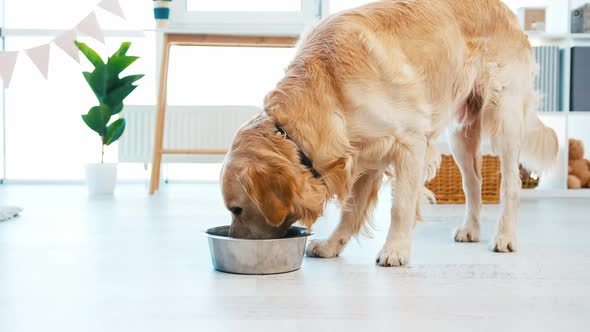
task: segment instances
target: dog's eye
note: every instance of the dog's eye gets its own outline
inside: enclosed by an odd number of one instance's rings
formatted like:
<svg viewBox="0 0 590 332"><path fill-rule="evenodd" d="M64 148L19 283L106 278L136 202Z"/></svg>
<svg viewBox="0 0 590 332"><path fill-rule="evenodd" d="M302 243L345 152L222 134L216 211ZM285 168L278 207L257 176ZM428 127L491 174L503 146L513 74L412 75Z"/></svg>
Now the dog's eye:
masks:
<svg viewBox="0 0 590 332"><path fill-rule="evenodd" d="M233 214L237 216L241 214L242 212L242 208L240 207L231 207L230 210Z"/></svg>
<svg viewBox="0 0 590 332"><path fill-rule="evenodd" d="M282 136L283 138L287 138L287 136L286 132L282 127L278 126L276 126L276 134Z"/></svg>

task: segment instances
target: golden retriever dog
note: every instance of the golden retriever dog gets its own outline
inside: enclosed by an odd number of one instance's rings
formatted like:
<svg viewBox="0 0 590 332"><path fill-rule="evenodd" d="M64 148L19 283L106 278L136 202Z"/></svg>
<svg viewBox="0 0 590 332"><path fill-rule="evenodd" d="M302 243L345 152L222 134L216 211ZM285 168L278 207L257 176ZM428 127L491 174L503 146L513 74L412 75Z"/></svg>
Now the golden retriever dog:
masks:
<svg viewBox="0 0 590 332"><path fill-rule="evenodd" d="M328 239L310 242L306 252L308 256L331 257L338 256L351 238L366 227L384 178L390 175L394 194L390 228L385 243L377 256L377 264L384 266L400 266L409 263L412 231L419 216L419 205L425 182L436 173L440 158L432 142L447 130L453 155L463 175L463 186L467 199L467 211L464 223L454 232L454 241L471 242L480 240L481 164L480 139L489 138L501 161L503 203L496 233L491 243L491 249L498 252L514 252L517 246L516 227L520 192L519 161L535 169L547 167L557 158L558 146L556 134L541 122L536 112L537 96L533 88L537 68L528 38L518 25L517 17L499 0L388 0L369 4L328 17L302 38L295 58L287 68L284 77L264 100L264 112L245 124L237 133L225 161L222 173L222 190L225 203L232 214L231 237L264 238L280 237L295 220L309 227L321 216L326 203L335 196L342 207L340 223Z"/></svg>

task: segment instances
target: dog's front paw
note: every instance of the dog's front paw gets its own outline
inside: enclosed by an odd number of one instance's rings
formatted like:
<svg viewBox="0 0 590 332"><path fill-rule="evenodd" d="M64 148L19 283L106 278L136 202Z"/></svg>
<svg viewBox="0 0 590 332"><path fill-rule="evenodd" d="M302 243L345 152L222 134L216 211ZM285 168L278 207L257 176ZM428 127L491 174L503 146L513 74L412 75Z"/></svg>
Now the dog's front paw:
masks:
<svg viewBox="0 0 590 332"><path fill-rule="evenodd" d="M479 227L471 225L459 227L455 230L453 238L457 242L479 242L480 240L480 231Z"/></svg>
<svg viewBox="0 0 590 332"><path fill-rule="evenodd" d="M490 250L496 252L500 252L504 253L511 252L515 252L517 249L517 245L516 236L513 234L497 234L493 241L490 244Z"/></svg>
<svg viewBox="0 0 590 332"><path fill-rule="evenodd" d="M341 251L343 246L339 245L335 245L329 240L311 240L309 244L307 245L305 253L309 257L331 258L335 257L339 255Z"/></svg>
<svg viewBox="0 0 590 332"><path fill-rule="evenodd" d="M386 243L379 253L376 259L376 263L381 266L387 267L398 266L403 266L409 264L410 250L410 244L402 244L398 243L394 244L390 244Z"/></svg>

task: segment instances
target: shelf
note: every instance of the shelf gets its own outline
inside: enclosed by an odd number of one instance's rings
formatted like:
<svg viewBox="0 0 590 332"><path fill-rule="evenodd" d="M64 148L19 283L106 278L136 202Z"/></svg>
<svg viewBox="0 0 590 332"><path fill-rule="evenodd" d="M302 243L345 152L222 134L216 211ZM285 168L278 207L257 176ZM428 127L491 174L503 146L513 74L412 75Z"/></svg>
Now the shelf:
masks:
<svg viewBox="0 0 590 332"><path fill-rule="evenodd" d="M568 34L556 34L541 32L526 32L527 36L531 39L555 40L564 40L570 38Z"/></svg>
<svg viewBox="0 0 590 332"><path fill-rule="evenodd" d="M590 189L566 189L560 190L556 189L550 190L526 189L521 190L521 198L524 199L550 198L590 198Z"/></svg>
<svg viewBox="0 0 590 332"><path fill-rule="evenodd" d="M563 111L555 112L544 112L540 111L538 112L539 116L557 117L563 117L567 115L567 112L561 112Z"/></svg>
<svg viewBox="0 0 590 332"><path fill-rule="evenodd" d="M538 114L542 117L554 117L558 118L565 117L573 117L586 118L590 118L590 111L588 112L583 112L579 111L573 112L574 111L566 112L545 112L539 111Z"/></svg>
<svg viewBox="0 0 590 332"><path fill-rule="evenodd" d="M568 116L571 117L582 117L587 118L585 117L590 117L590 112L582 112L579 111L575 112L568 112Z"/></svg>
<svg viewBox="0 0 590 332"><path fill-rule="evenodd" d="M536 39L552 41L590 41L590 33L580 33L558 34L554 33L536 32L526 32L527 36L531 39Z"/></svg>
<svg viewBox="0 0 590 332"><path fill-rule="evenodd" d="M573 33L575 34L570 34L570 38L574 39L575 40L590 40L590 33Z"/></svg>

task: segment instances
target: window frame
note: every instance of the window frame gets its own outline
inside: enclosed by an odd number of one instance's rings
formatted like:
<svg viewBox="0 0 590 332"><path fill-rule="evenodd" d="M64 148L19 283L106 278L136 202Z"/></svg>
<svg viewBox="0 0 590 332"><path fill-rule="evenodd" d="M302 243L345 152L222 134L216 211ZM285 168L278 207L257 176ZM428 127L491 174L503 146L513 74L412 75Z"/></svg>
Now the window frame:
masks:
<svg viewBox="0 0 590 332"><path fill-rule="evenodd" d="M6 94L3 81L0 80L0 152L0 184L11 183L80 183L83 181L68 179L55 180L41 179L16 179L8 177L10 169L7 157L7 145L10 144L6 136L6 128L8 124L6 122ZM6 50L6 39L20 37L55 37L68 30L62 29L17 28L5 29L5 0L0 0L0 50ZM143 37L148 38L141 29L133 29L103 29L103 33L106 38L111 37L125 37L134 38ZM25 54L19 54L21 58Z"/></svg>
<svg viewBox="0 0 590 332"><path fill-rule="evenodd" d="M185 31L207 34L221 34L279 36L299 36L307 28L321 19L326 0L301 0L301 10L297 12L260 11L244 12L231 11L223 12L196 12L187 10L187 0L175 0L170 2L171 14L168 30ZM36 179L14 179L9 177L10 166L6 158L7 154L6 128L7 124L5 120L6 112L3 84L0 80L0 139L0 184L5 183L77 183L82 181L68 179L58 180ZM5 44L6 38L23 37L51 37L60 35L66 29L44 28L17 28L5 29L5 0L0 0L0 50L6 50ZM143 37L143 32L138 29L103 29L105 37ZM156 84L159 78L159 70L161 55L160 33L155 33L156 43ZM159 31L152 29L143 27L144 31ZM156 105L140 105L147 108Z"/></svg>
<svg viewBox="0 0 590 332"><path fill-rule="evenodd" d="M1 146L0 157L1 161L0 166L0 184L4 183L6 179L6 150L5 109L5 91L4 84L3 80L0 80L0 111L1 115L0 132ZM5 38L4 34L5 20L5 4L4 0L0 0L0 50L3 51L5 50Z"/></svg>
<svg viewBox="0 0 590 332"><path fill-rule="evenodd" d="M291 12L255 11L251 12L229 11L221 11L217 12L207 11L199 12L193 11L189 11L187 5L187 0L175 0L170 3L170 14L169 29L188 31L199 33L244 34L285 35L299 35L310 24L319 20L321 16L322 0L301 0L301 10L298 12Z"/></svg>

